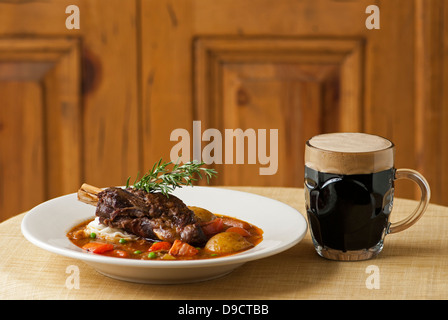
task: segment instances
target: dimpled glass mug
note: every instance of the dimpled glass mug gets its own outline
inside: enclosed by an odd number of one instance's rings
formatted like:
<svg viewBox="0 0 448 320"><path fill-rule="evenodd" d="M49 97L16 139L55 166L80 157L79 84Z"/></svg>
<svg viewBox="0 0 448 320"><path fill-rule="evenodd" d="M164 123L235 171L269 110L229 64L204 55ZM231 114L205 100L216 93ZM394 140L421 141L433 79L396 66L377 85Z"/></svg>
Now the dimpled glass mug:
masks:
<svg viewBox="0 0 448 320"><path fill-rule="evenodd" d="M390 141L380 136L361 133L330 133L316 136L307 141L305 149L305 197L307 214L313 243L318 254L326 259L350 261L368 259L376 256L382 249L385 235L401 231L413 225L423 214L429 202L430 194L430 188L424 177L414 170L394 168L395 145ZM412 180L417 183L421 191L421 197L418 207L405 219L395 223L389 222L394 196L394 181L403 178Z"/></svg>

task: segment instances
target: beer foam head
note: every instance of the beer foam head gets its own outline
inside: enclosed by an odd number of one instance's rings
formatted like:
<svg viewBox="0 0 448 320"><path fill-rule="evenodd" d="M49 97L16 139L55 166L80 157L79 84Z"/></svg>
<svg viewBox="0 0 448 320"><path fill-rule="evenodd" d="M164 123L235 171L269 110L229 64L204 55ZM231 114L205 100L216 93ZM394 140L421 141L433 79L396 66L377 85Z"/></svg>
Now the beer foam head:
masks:
<svg viewBox="0 0 448 320"><path fill-rule="evenodd" d="M307 141L305 153L305 166L321 172L340 174L358 174L379 172L393 167L394 159L394 146L392 142L382 137L363 133L331 133L316 136Z"/></svg>

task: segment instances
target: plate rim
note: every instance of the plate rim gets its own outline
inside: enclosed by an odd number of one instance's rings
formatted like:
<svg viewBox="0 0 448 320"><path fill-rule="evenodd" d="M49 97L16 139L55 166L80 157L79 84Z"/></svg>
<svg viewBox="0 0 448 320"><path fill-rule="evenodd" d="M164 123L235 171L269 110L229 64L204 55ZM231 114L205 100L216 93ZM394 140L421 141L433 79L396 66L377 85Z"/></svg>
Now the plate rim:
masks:
<svg viewBox="0 0 448 320"><path fill-rule="evenodd" d="M196 186L179 188L184 190L188 188L213 190L218 192L237 193L244 196L257 197L273 202L290 210L296 211L299 222L302 226L302 230L298 230L297 234L292 240L277 247L274 250L267 248L260 251L251 252L251 249L224 257L219 257L215 259L186 260L172 261L150 260L125 259L92 254L68 248L64 248L53 245L38 238L28 229L28 221L34 215L39 213L43 206L49 205L54 201L59 201L63 198L73 197L77 193L72 193L53 198L39 204L27 212L23 218L21 224L21 231L24 237L34 245L47 251L67 257L76 259L90 263L146 268L190 268L219 266L231 264L239 264L272 256L287 250L299 243L306 235L308 228L307 221L301 212L295 208L281 201L250 192L224 188L220 187Z"/></svg>

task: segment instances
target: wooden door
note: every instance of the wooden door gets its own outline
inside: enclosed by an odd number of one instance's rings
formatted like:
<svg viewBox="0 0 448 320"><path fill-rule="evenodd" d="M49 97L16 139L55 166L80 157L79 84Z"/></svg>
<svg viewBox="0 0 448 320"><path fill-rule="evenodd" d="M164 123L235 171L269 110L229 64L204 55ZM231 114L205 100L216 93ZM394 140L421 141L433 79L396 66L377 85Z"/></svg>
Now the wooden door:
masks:
<svg viewBox="0 0 448 320"><path fill-rule="evenodd" d="M397 146L396 166L417 169L426 176L432 187L432 202L448 205L448 90L448 27L448 3L443 0L363 0L347 1L325 0L128 0L49 0L45 1L0 1L0 220L28 209L41 201L76 190L83 181L98 186L122 185L128 177L147 170L160 158L169 160L173 148L178 142L170 136L176 129L186 129L193 141L193 123L200 123L199 146L190 141L190 156L200 154L213 140L203 133L212 128L222 134L222 164L212 164L220 173L215 185L303 186L303 153L305 140L316 134L337 131L359 131L377 134L390 138ZM80 29L66 29L67 7L74 4L80 8ZM374 3L380 10L380 29L368 29L365 23L370 14L366 9ZM236 147L238 137L232 138L235 144L225 148L225 129L245 133L243 148ZM396 195L413 198L418 197L414 185L399 181ZM269 174L261 174L260 169L268 170Z"/></svg>
<svg viewBox="0 0 448 320"><path fill-rule="evenodd" d="M137 24L135 2L102 0L88 1L76 1L80 11L81 22L80 29L67 29L65 22L67 17L66 8L74 2L57 0L41 2L0 2L0 220L24 211L47 199L76 191L84 180L99 186L123 184L130 173L137 172L139 162L137 115L138 106L137 83Z"/></svg>
<svg viewBox="0 0 448 320"><path fill-rule="evenodd" d="M436 80L425 66L431 64L432 53L440 60L447 47L447 4L441 1L374 1L380 9L380 29L368 29L365 23L371 12L365 10L373 3L369 0L349 1L332 1L328 0L306 1L285 0L275 1L260 0L252 1L227 0L223 1L191 0L187 1L142 1L142 95L143 155L144 163L151 163L161 155L168 157L174 142L167 142L171 132L176 128L186 128L192 132L192 120L201 121L202 129L217 128L222 132L226 129L278 129L278 170L275 175L261 176L258 171L260 164L220 164L215 166L221 175L214 183L229 185L269 185L303 187L303 151L305 141L314 134L336 131L360 131L382 135L394 141L397 146L396 166L419 169L434 185L433 200L441 202L444 197L440 192L446 188L441 182L447 179L445 152L432 158L437 152L425 153L428 149L448 150L441 140L448 138L444 133L442 137L435 132L447 124L446 101L430 99L435 84L441 90L442 73ZM415 187L410 183L398 181L397 196L416 197ZM441 116L434 129L430 118ZM437 139L432 142L427 141L430 135ZM436 23L431 20L438 11ZM435 40L434 29L439 37Z"/></svg>

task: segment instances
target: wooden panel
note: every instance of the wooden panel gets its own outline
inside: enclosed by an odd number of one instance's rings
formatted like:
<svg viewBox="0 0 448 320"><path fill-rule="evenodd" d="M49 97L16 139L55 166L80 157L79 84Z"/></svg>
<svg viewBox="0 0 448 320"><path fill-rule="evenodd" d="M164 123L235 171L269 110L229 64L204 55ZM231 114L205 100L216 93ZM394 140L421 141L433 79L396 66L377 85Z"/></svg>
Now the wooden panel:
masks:
<svg viewBox="0 0 448 320"><path fill-rule="evenodd" d="M279 170L274 181L257 174L259 165L231 165L221 168L225 174L216 183L269 185L300 185L300 159L305 136L327 131L354 130L384 135L397 144L397 166L415 168L423 172L433 188L433 201L447 204L448 180L448 115L446 86L448 82L447 58L448 34L448 5L444 0L376 1L381 10L381 30L368 30L365 26L365 10L372 0L346 1L319 0L309 1L283 0L258 0L255 7L251 1L167 0L149 1L77 0L81 15L81 28L73 31L65 28L65 8L74 2L68 0L48 1L0 1L0 78L2 89L1 105L17 105L18 110L30 109L44 124L30 126L30 135L17 136L20 119L11 114L2 113L0 132L2 143L8 144L5 132L14 132L17 141L40 139L36 144L44 167L36 180L49 179L44 197L75 191L75 181L80 179L99 186L122 184L128 176L147 169L160 157L169 158L171 146L170 133L178 127L191 131L193 120L201 120L203 128L275 128L279 129ZM419 196L412 184L402 187L399 181L396 195L407 197ZM11 158L1 154L3 168L24 167L19 161L12 163L18 154ZM293 166L294 173L287 175L285 166ZM254 175L258 180L248 179Z"/></svg>
<svg viewBox="0 0 448 320"><path fill-rule="evenodd" d="M140 55L137 51L141 42L147 42L145 38L139 39L138 25L140 18L138 11L137 1L107 0L86 0L80 2L79 6L82 18L82 24L79 31L82 38L83 106L83 141L84 145L83 154L84 176L85 181L98 186L123 185L129 176L135 176L140 170L142 145L140 132L141 128L140 91Z"/></svg>
<svg viewBox="0 0 448 320"><path fill-rule="evenodd" d="M416 141L416 161L417 169L425 175L432 187L432 200L438 203L448 204L448 147L448 62L448 3L444 1L427 1L417 0L416 5L415 19L416 27L416 89L415 93L416 103L415 119L416 123L415 137Z"/></svg>
<svg viewBox="0 0 448 320"><path fill-rule="evenodd" d="M381 11L381 30L368 30L365 25L367 6L372 4L370 0L350 1L315 0L311 1L279 0L275 2L264 0L257 1L257 7L248 2L233 0L218 2L191 0L176 2L162 0L155 2L142 2L142 39L148 40L142 43L143 132L145 160L162 155L167 157L172 146L167 139L174 128L185 128L191 131L192 120L202 120L204 129L206 120L213 125L225 120L219 118L223 98L230 97L226 100L231 102L238 89L223 85L223 78L243 72L242 66L237 72L228 68L232 63L243 63L248 73L249 64L266 64L274 68L280 65L303 65L308 58L321 65L335 59L339 65L338 78L322 82L320 91L329 93L321 100L323 113L329 116L322 119L320 130L329 125L333 117L330 96L339 101L339 115L338 126L331 127L331 131L352 129L382 135L394 141L397 146L396 166L417 168L416 133L421 120L430 128L430 122L419 117L415 102L415 62L419 63L415 55L415 19L422 14L415 11L415 1L376 1ZM404 197L416 197L414 185L400 181L397 185L397 195ZM346 43L353 41L358 43L358 48L350 47L352 54L340 53L347 58L340 60L335 51L340 50L339 40ZM325 56L324 46L333 43L330 56ZM264 97L272 102L276 92L265 88L270 97ZM297 47L301 46L307 50L306 43L315 49L300 53ZM211 46L211 50L200 50L200 43ZM313 114L307 113L305 122L312 122ZM430 183L441 187L439 181L430 177ZM201 108L210 114L205 118L201 118ZM257 92L264 95L263 89L258 87ZM281 52L278 60L273 52ZM435 13L447 11L441 7ZM239 91L244 101L244 91ZM169 121L164 121L169 113ZM234 121L232 125L240 125Z"/></svg>
<svg viewBox="0 0 448 320"><path fill-rule="evenodd" d="M380 135L391 139L397 146L395 162L396 167L416 168L415 118L415 97L413 93L415 89L415 75L414 36L415 28L409 27L414 25L415 14L413 1L382 1L379 5L381 9L381 30L366 30L366 62L364 67L366 76L364 83L365 93L365 100L364 119L366 132ZM400 180L396 182L395 195L399 197L416 198L415 184L408 180Z"/></svg>
<svg viewBox="0 0 448 320"><path fill-rule="evenodd" d="M75 192L83 181L99 186L122 185L129 176L138 173L141 159L139 81L139 54L137 53L140 17L137 13L140 1L100 0L80 0L75 3L80 9L81 29L66 29L66 6L74 4L71 0L50 0L46 1L0 1L1 18L0 23L0 81L10 82L33 83L39 88L43 113L45 199L66 193ZM31 139L25 131L22 139ZM17 214L21 207L8 214ZM17 94L16 90L5 93ZM6 122L4 126L12 125Z"/></svg>
<svg viewBox="0 0 448 320"><path fill-rule="evenodd" d="M0 105L0 207L0 221L19 211L28 210L30 206L35 205L45 200L46 190L44 146L43 109L42 89L38 82L8 82L0 81L0 97L2 97Z"/></svg>
<svg viewBox="0 0 448 320"><path fill-rule="evenodd" d="M238 71L247 71L247 65L242 65L231 70L233 66L226 66L223 76L223 103L225 111L222 115L222 133L227 129L241 128L245 130L254 128L257 132L256 139L256 159L255 164L249 164L247 154L250 150L248 141L245 141L245 151L246 155L244 165L239 165L234 161L230 165L227 160L225 165L216 166L220 174L217 183L228 185L301 185L303 180L303 148L293 148L304 144L309 136L317 133L321 130L322 98L326 95L320 82L314 81L306 81L300 77L296 77L300 66L289 66L287 70L296 74L292 77L287 77L271 75L272 69L281 69L282 65L257 65L258 72L252 73L253 77L244 78ZM261 164L258 153L260 149L258 143L261 138L257 129L267 129L266 149L270 159L269 164ZM270 143L272 129L278 130L278 149ZM261 175L259 167L269 167L274 175ZM339 107L338 101L335 101L334 107L337 114ZM233 154L235 158L237 154L235 140ZM310 73L305 73L305 77L309 77ZM232 84L236 84L237 88L232 88ZM228 149L224 149L227 157ZM311 73L315 70L307 70ZM334 120L338 122L338 116Z"/></svg>
<svg viewBox="0 0 448 320"><path fill-rule="evenodd" d="M249 143L245 143L246 157L244 165L226 160L224 164L215 166L220 174L214 183L229 185L276 185L299 186L303 184L303 146L308 138L321 132L342 131L362 131L362 107L361 103L362 91L359 85L362 81L362 41L353 40L293 39L263 39L239 37L240 38L198 38L195 42L195 118L202 121L202 129L217 128L224 135L225 129L267 129L267 142L270 141L270 129L278 130L278 156L271 155L271 162L266 165L261 165L259 159L250 165L247 156ZM278 164L278 171L271 171L269 175L260 174L259 167L273 167L273 162ZM269 143L266 151L277 152Z"/></svg>
<svg viewBox="0 0 448 320"><path fill-rule="evenodd" d="M192 59L192 34L194 17L190 1L142 1L141 6L141 50L142 64L141 69L142 103L141 121L143 170L149 170L154 162L158 161L161 157L165 160L170 159L170 150L173 145L170 141L171 132L178 128L183 128L192 132L192 123L194 119L192 102L193 98L193 88L191 63Z"/></svg>
<svg viewBox="0 0 448 320"><path fill-rule="evenodd" d="M80 82L82 89L78 97L82 103L83 178L91 184L104 186L123 184L129 175L135 175L139 169L140 156L139 151L140 142L139 129L139 55L137 49L139 38L138 24L141 18L136 12L140 1L102 0L81 0L74 2L70 0L48 0L44 1L0 1L0 10L2 18L0 22L0 36L11 36L31 39L61 37L76 38L80 43L79 61L76 67L77 72L82 72ZM66 29L65 20L69 15L65 13L67 6L74 4L79 7L80 17L80 29ZM14 52L15 58L27 53ZM32 59L42 53L34 52ZM28 56L21 61L30 61Z"/></svg>
<svg viewBox="0 0 448 320"><path fill-rule="evenodd" d="M0 107L2 111L0 131L1 147L2 179L1 198L6 201L0 201L1 220L20 210L26 210L48 198L71 192L81 183L82 166L81 161L80 72L79 41L63 39L36 39L2 38L0 42L0 76L1 98Z"/></svg>

